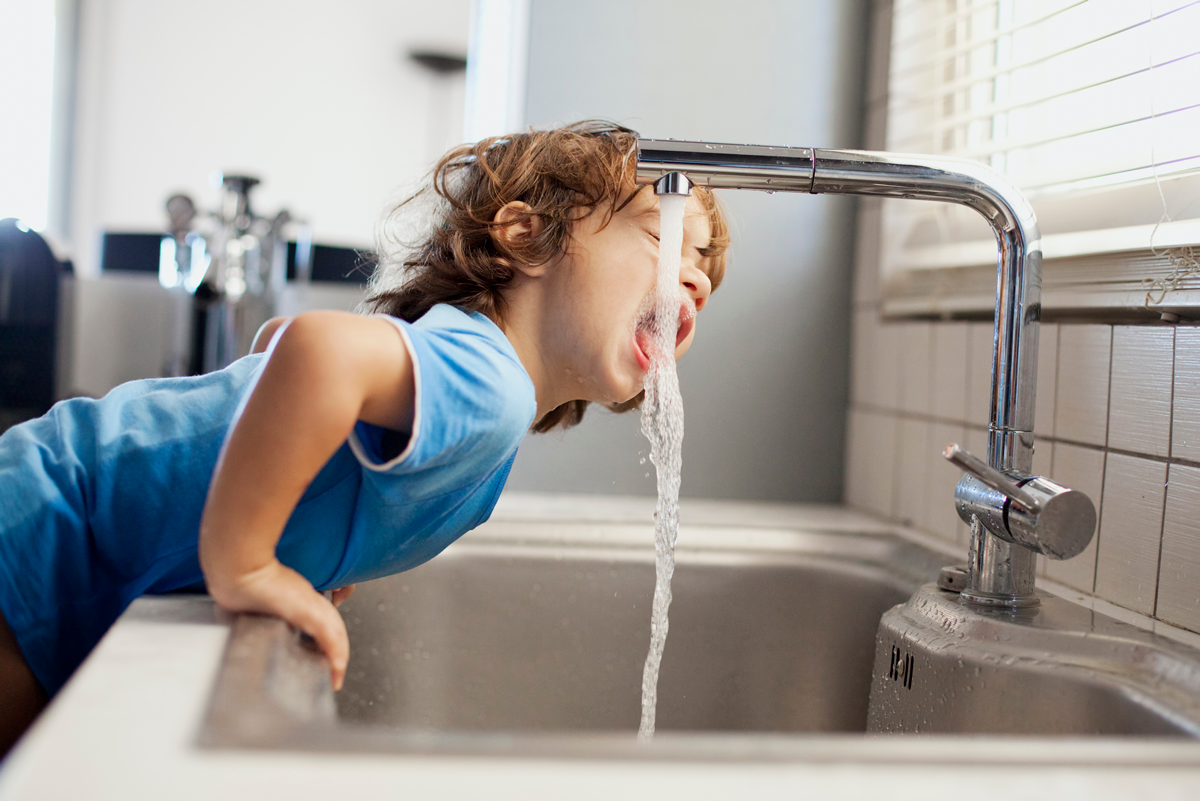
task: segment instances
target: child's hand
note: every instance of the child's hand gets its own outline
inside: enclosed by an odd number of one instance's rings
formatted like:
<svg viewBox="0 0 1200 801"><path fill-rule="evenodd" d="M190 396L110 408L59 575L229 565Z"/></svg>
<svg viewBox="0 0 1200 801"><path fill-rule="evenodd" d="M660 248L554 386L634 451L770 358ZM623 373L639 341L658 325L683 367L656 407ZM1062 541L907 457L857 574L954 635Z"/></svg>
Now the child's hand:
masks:
<svg viewBox="0 0 1200 801"><path fill-rule="evenodd" d="M334 688L341 688L350 650L345 626L335 609L302 575L283 566L275 557L277 545L292 512L319 471L342 446L358 420L398 430L410 430L414 415L415 380L412 360L397 328L384 319L322 310L298 315L274 335L267 363L232 428L214 472L200 526L199 559L210 592L220 605L233 611L253 611L280 616L313 637L329 657ZM344 587L337 600L348 596Z"/></svg>
<svg viewBox="0 0 1200 801"><path fill-rule="evenodd" d="M311 636L330 660L332 689L340 690L343 684L349 655L349 641L344 621L331 603L320 593L316 591L305 577L274 559L262 568L241 576L220 587L209 586L210 591L218 604L231 612L252 612L278 616ZM353 592L353 585L334 591L334 603L339 603Z"/></svg>

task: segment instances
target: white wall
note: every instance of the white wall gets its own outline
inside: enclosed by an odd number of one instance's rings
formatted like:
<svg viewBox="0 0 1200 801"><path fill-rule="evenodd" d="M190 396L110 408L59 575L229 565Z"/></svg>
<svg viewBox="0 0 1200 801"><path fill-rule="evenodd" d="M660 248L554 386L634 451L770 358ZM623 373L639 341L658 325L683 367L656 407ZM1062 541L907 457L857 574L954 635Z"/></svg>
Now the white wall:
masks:
<svg viewBox="0 0 1200 801"><path fill-rule="evenodd" d="M342 0L336 3L313 0L88 0L81 5L78 93L71 206L71 252L79 275L74 374L66 389L96 394L161 362L144 328L160 315L150 287L92 287L98 275L98 239L102 230L154 231L165 226L164 199L177 190L191 194L202 209L213 208L218 197L210 175L222 171L245 171L263 178L253 197L260 214L286 207L312 224L317 242L371 248L377 221L402 187L413 185L462 130L463 77L435 78L405 57L411 47L433 47L465 54L469 30L469 0Z"/></svg>
<svg viewBox="0 0 1200 801"><path fill-rule="evenodd" d="M527 93L527 122L537 125L597 116L615 119L651 137L849 148L859 145L867 5L858 0L612 0L601 4L532 0ZM841 500L844 423L847 389L849 293L855 206L851 198L725 192L736 228L732 260L726 281L701 316L695 345L679 366L686 416L682 493L686 496L834 502ZM508 484L512 488L654 494L651 466L638 461L647 450L635 414L619 417L597 410L576 430L527 439Z"/></svg>
<svg viewBox="0 0 1200 801"><path fill-rule="evenodd" d="M203 206L217 197L208 179L214 170L246 170L265 179L255 195L259 209L270 211L284 205L312 222L319 241L369 247L380 212L399 185L415 180L447 143L428 141L438 128L460 137L462 79L452 83L457 102L438 103L430 96L436 81L404 57L410 47L431 44L466 53L469 0L341 0L207 0L200 2L149 0L90 0L82 5L79 93L72 236L78 269L87 276L97 270L95 240L100 230L152 230L164 224L163 200L173 191L190 191ZM431 125L430 109L443 107L456 117L446 125Z"/></svg>

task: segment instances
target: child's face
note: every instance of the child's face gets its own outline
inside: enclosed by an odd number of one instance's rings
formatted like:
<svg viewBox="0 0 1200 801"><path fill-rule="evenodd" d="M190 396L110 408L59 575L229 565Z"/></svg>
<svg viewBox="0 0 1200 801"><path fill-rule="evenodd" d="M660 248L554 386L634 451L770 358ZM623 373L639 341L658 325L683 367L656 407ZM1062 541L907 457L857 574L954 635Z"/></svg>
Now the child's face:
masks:
<svg viewBox="0 0 1200 801"><path fill-rule="evenodd" d="M658 199L648 187L641 191L603 227L603 215L597 212L577 223L565 252L548 273L558 285L552 320L559 346L556 362L565 363L570 378L578 384L577 398L605 402L623 402L637 395L643 387L643 377L650 364L644 349L646 314L655 290L659 253L660 220ZM692 195L686 206L680 285L681 300L674 358L679 359L689 347L695 335L696 313L704 307L711 291L711 281L701 268L704 258L698 249L706 247L711 239L708 217L699 199Z"/></svg>

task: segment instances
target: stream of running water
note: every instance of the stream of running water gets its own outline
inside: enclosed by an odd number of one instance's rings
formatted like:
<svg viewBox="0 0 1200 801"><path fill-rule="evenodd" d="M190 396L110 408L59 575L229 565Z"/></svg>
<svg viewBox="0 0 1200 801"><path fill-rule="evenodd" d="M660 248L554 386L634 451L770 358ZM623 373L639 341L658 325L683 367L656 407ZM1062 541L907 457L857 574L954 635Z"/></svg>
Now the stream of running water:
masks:
<svg viewBox="0 0 1200 801"><path fill-rule="evenodd" d="M684 426L683 410L674 355L681 302L679 282L683 237L683 220L687 196L667 194L660 196L660 250L651 331L650 367L645 378L645 397L642 407L641 430L651 443L650 457L656 469L658 497L655 518L656 577L652 608L650 649L645 662L642 685L642 712L638 737L641 742L652 738L655 730L658 674L668 631L668 612L671 601L671 581L674 569L674 549L678 533L681 448Z"/></svg>

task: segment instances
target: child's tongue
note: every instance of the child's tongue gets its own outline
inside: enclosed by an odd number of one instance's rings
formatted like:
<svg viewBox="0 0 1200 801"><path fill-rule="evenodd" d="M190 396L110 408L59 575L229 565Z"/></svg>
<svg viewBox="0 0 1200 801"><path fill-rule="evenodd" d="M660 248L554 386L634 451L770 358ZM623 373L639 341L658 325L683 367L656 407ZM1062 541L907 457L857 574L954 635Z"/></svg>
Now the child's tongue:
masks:
<svg viewBox="0 0 1200 801"><path fill-rule="evenodd" d="M653 354L655 347L654 339L651 331L648 328L640 327L636 330L635 337L638 346L648 359L653 359Z"/></svg>
<svg viewBox="0 0 1200 801"><path fill-rule="evenodd" d="M636 328L635 337L638 345L649 361L653 362L662 349L656 339L654 331L654 318L652 314L646 319L641 320Z"/></svg>

